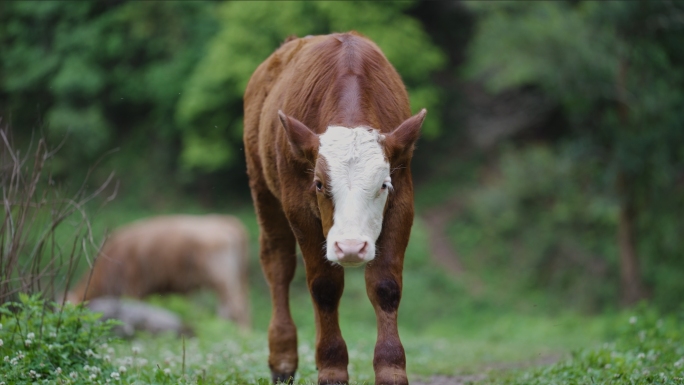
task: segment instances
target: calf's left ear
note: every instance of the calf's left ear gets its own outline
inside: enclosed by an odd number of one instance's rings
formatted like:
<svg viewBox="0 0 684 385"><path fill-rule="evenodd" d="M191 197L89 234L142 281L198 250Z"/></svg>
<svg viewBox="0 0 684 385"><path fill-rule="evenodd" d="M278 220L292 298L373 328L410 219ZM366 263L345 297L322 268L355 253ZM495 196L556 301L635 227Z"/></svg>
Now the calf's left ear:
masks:
<svg viewBox="0 0 684 385"><path fill-rule="evenodd" d="M392 160L397 160L402 158L411 156L416 142L419 137L421 127L427 113L427 109L422 109L419 113L409 118L402 123L389 134L385 135L385 142L389 158Z"/></svg>

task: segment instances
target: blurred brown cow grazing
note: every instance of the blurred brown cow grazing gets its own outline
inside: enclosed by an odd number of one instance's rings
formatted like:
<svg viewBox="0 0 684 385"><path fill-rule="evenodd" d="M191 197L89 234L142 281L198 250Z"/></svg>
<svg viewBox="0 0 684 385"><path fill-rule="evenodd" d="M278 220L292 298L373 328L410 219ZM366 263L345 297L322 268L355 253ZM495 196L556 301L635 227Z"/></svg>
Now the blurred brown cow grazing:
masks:
<svg viewBox="0 0 684 385"><path fill-rule="evenodd" d="M172 216L161 216L138 221L116 230L105 242L91 274L86 274L66 298L74 303L106 296L124 296L140 298L153 294L172 293L186 293L199 288L209 288L217 294L219 302L218 312L223 317L234 321L243 328L249 328L250 314L248 299L247 266L247 249L248 239L246 231L240 221L231 216L210 215L202 216L176 215Z"/></svg>

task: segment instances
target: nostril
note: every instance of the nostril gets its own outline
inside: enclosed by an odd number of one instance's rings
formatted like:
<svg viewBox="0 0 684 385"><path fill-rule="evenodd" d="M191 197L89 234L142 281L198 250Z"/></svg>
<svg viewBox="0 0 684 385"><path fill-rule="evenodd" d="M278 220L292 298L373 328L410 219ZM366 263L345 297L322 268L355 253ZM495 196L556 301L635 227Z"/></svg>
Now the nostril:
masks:
<svg viewBox="0 0 684 385"><path fill-rule="evenodd" d="M341 247L340 248L339 242L334 242L334 251L338 258L342 258L344 255L345 254Z"/></svg>
<svg viewBox="0 0 684 385"><path fill-rule="evenodd" d="M359 255L361 256L365 255L367 250L368 242L364 241L362 245L362 246L358 252Z"/></svg>

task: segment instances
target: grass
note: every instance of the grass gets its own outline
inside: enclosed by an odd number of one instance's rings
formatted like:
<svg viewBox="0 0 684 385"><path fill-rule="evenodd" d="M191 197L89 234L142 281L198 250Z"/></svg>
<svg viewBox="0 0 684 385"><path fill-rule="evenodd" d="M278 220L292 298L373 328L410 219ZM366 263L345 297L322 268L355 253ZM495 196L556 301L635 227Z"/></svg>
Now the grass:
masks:
<svg viewBox="0 0 684 385"><path fill-rule="evenodd" d="M407 370L411 379L424 378L439 374L449 376L466 374L497 373L503 370L564 358L573 349L597 345L602 342L609 318L590 318L570 313L558 313L551 316L541 301L537 308L531 298L522 298L517 302L500 300L492 289L476 296L462 281L454 280L433 263L427 251L427 231L418 219L415 224L405 261L404 290L400 312L400 333L407 355ZM266 329L270 318L270 303L266 284L260 271L257 242L258 228L252 208L239 207L219 210L237 216L246 224L252 239L250 271L253 330L246 334L215 316L215 299L211 293L201 292L188 297L174 296L152 296L149 301L177 312L196 331L196 337L184 341L173 336L158 336L140 335L136 339L112 345L114 365L128 368L121 381L144 384L185 382L208 384L265 383L269 381ZM374 312L366 296L363 269L349 269L346 273L345 292L341 301L340 318L341 327L350 352L350 376L354 383L373 383L372 358L376 333ZM315 331L311 301L305 285L304 269L300 261L292 286L291 300L293 316L298 327L300 360L296 383L304 384L315 383L317 376L314 360L314 342ZM133 208L125 204L111 203L92 217L93 233L100 234L139 218L166 213L206 213L203 209L193 206L162 212ZM85 271L87 266L83 264L80 271Z"/></svg>
<svg viewBox="0 0 684 385"><path fill-rule="evenodd" d="M411 378L487 373L562 358L571 350L599 344L605 334L607 318L588 318L575 314L555 311L551 317L547 300L497 291L495 284L483 290L473 290L467 283L470 279L457 280L445 273L429 257L427 230L417 218L405 257L404 288L399 317L400 333L407 355L407 370ZM214 212L234 214L245 224L251 236L250 276L253 331L245 333L215 316L216 300L211 293L198 293L189 297L171 296L153 296L147 300L177 312L196 332L196 337L184 340L171 336L154 336L144 335L103 348L123 383L149 384L168 383L236 384L269 382L266 329L270 318L270 302L267 288L258 261L258 228L251 204L239 203L234 206L215 208ZM366 294L363 269L348 269L340 311L340 325L350 352L350 376L355 383L373 383L372 359L376 333L375 315ZM94 244L99 244L109 231L138 219L155 215L176 213L203 214L208 210L192 203L171 201L161 210L118 199L101 208L94 200L88 208ZM314 342L315 330L311 301L305 283L301 257L291 290L291 305L294 321L298 325L300 361L297 383L315 383L317 376L314 360ZM74 237L72 227L65 226L54 230L57 243L68 245ZM86 272L91 261L80 260L75 278ZM82 378L90 378L93 374L92 369L83 369ZM77 214L64 222L79 225Z"/></svg>
<svg viewBox="0 0 684 385"><path fill-rule="evenodd" d="M624 314L614 326L612 342L590 349L581 349L574 352L571 357L556 364L520 373L511 373L498 379L498 383L539 385L554 384L613 384L617 385L648 384L684 384L684 317L671 314L664 316L643 306L629 317Z"/></svg>

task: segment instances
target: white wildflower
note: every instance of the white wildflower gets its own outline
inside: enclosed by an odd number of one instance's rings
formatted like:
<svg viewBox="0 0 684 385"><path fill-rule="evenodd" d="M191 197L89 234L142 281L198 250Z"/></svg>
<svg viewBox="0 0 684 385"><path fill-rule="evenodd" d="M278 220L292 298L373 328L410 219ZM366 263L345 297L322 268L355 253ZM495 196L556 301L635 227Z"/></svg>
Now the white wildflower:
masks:
<svg viewBox="0 0 684 385"><path fill-rule="evenodd" d="M89 350L86 350L85 355L88 356L93 356L94 354L94 353L91 349L87 349Z"/></svg>
<svg viewBox="0 0 684 385"><path fill-rule="evenodd" d="M637 318L636 316L632 316L631 318L630 316L629 323L631 324L635 324L637 322Z"/></svg>
<svg viewBox="0 0 684 385"><path fill-rule="evenodd" d="M62 373L62 371L61 367L57 367L55 371L55 375L56 374L58 375Z"/></svg>
<svg viewBox="0 0 684 385"><path fill-rule="evenodd" d="M644 353L640 353L637 355L637 359L641 359L645 358L645 354Z"/></svg>
<svg viewBox="0 0 684 385"><path fill-rule="evenodd" d="M56 332L50 332L49 336L53 338L56 338L57 336Z"/></svg>
<svg viewBox="0 0 684 385"><path fill-rule="evenodd" d="M4 359L5 362L9 362L10 361L9 356L5 356Z"/></svg>
<svg viewBox="0 0 684 385"><path fill-rule="evenodd" d="M674 366L677 367L682 367L680 366L684 365L684 357L674 363Z"/></svg>
<svg viewBox="0 0 684 385"><path fill-rule="evenodd" d="M133 346L132 349L133 354L136 355L140 353L141 352L141 348L138 346Z"/></svg>
<svg viewBox="0 0 684 385"><path fill-rule="evenodd" d="M165 368L163 372L164 372L164 374L168 375L172 372L171 371L169 368Z"/></svg>
<svg viewBox="0 0 684 385"><path fill-rule="evenodd" d="M30 347L33 341L29 339L28 339L26 340L25 341L25 345L26 347Z"/></svg>
<svg viewBox="0 0 684 385"><path fill-rule="evenodd" d="M27 339L33 339L35 338L35 334L32 332L27 334Z"/></svg>
<svg viewBox="0 0 684 385"><path fill-rule="evenodd" d="M94 373L90 375L89 378L91 380L95 380L97 378L97 374Z"/></svg>
<svg viewBox="0 0 684 385"><path fill-rule="evenodd" d="M69 377L73 379L75 379L79 376L78 375L77 373L72 371L71 373L70 371Z"/></svg>
<svg viewBox="0 0 684 385"><path fill-rule="evenodd" d="M89 365L85 365L83 368L84 371L90 371L90 367Z"/></svg>
<svg viewBox="0 0 684 385"><path fill-rule="evenodd" d="M120 366L118 370L119 370L120 373L125 373L127 370L125 366Z"/></svg>
<svg viewBox="0 0 684 385"><path fill-rule="evenodd" d="M0 346L1 348L4 344L3 340L1 338L0 340Z"/></svg>
<svg viewBox="0 0 684 385"><path fill-rule="evenodd" d="M111 374L111 378L116 379L114 380L118 380L120 377L120 376L118 372L112 372Z"/></svg>
<svg viewBox="0 0 684 385"><path fill-rule="evenodd" d="M2 325L0 322L0 330L2 330Z"/></svg>
<svg viewBox="0 0 684 385"><path fill-rule="evenodd" d="M32 378L35 378L36 376L36 372L34 370L30 370L29 372L29 376Z"/></svg>

